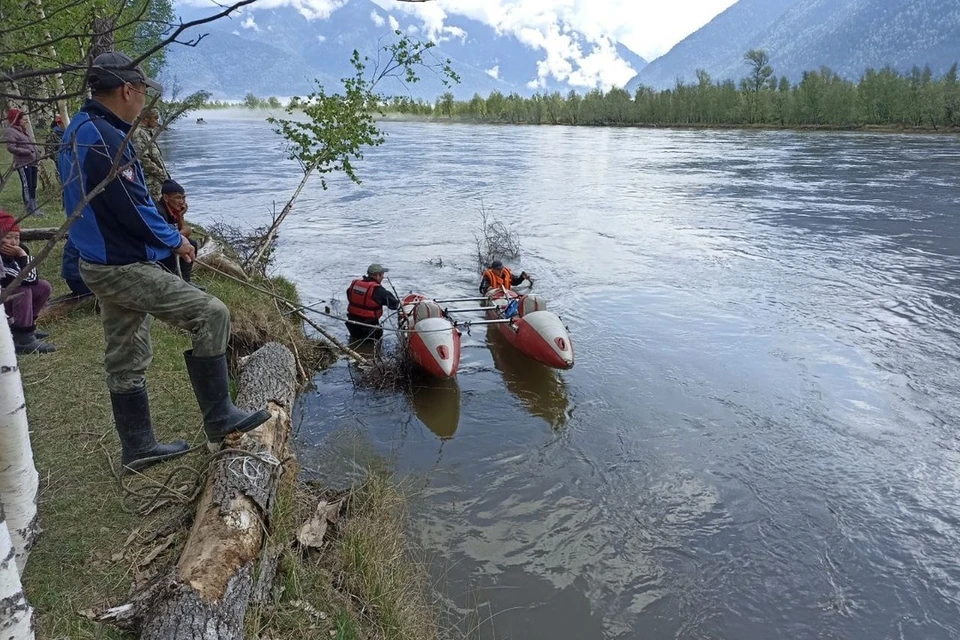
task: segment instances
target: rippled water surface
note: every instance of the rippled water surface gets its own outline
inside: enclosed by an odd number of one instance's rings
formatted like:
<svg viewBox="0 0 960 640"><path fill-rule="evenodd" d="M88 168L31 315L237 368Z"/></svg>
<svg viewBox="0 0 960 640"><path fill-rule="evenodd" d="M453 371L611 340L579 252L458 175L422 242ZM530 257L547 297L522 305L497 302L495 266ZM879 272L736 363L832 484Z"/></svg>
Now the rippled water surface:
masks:
<svg viewBox="0 0 960 640"><path fill-rule="evenodd" d="M536 289L567 322L577 346L577 367L561 374L536 367L482 329L466 336L460 384L407 394L354 391L346 363L321 375L299 411L301 456L306 467L328 470L368 449L388 457L423 487L413 505L415 533L433 558L438 585L488 638L579 640L597 638L960 638L960 387L958 314L960 310L960 153L956 137L499 127L390 123L388 142L360 163L361 187L334 177L327 192L312 181L282 232L275 265L298 284L305 300L341 298L350 278L372 261L387 263L397 289L470 296L476 280L472 259L479 204L520 233L524 252L515 265L538 275ZM165 141L172 169L188 190L194 219L260 225L283 204L300 177L267 125L251 115L210 113L206 127L184 122Z"/></svg>

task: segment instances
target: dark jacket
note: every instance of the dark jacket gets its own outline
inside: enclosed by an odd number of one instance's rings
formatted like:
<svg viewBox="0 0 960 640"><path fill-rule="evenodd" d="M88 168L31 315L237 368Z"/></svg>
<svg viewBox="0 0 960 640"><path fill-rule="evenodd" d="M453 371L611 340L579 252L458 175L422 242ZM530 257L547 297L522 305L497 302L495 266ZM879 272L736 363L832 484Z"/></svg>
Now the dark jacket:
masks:
<svg viewBox="0 0 960 640"><path fill-rule="evenodd" d="M104 191L93 198L83 209L80 218L70 227L69 238L78 250L82 259L95 264L122 265L138 262L156 262L166 258L180 245L181 236L161 215L148 192L142 168L136 157L134 146L128 142L123 149L120 164L121 170ZM96 101L89 100L67 127L58 158L58 170L63 186L64 207L69 217L83 200L83 194L90 191L106 178L130 126Z"/></svg>
<svg viewBox="0 0 960 640"><path fill-rule="evenodd" d="M30 252L27 246L21 245L28 256L16 258L2 254L2 275L0 275L0 287L7 287L16 277L24 267L28 264ZM28 274L21 284L29 286L35 285L38 280L37 269L32 269Z"/></svg>
<svg viewBox="0 0 960 640"><path fill-rule="evenodd" d="M375 288L372 295L373 301L377 304L388 307L391 310L397 310L400 306L400 301L390 292L381 285ZM365 282L370 282L374 280L368 276L365 276L361 279ZM348 317L353 315L348 313Z"/></svg>

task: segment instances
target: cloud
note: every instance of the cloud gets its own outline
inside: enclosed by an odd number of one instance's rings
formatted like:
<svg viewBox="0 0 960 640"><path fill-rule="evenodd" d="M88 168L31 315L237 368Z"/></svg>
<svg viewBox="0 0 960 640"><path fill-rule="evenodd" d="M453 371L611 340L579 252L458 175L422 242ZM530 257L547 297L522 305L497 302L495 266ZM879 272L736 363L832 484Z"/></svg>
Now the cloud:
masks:
<svg viewBox="0 0 960 640"><path fill-rule="evenodd" d="M327 40L327 37L325 35L319 34L315 37L317 37L318 42L323 43Z"/></svg>
<svg viewBox="0 0 960 640"><path fill-rule="evenodd" d="M370 17L374 24L378 27L382 27L386 21L376 10L372 10Z"/></svg>
<svg viewBox="0 0 960 640"><path fill-rule="evenodd" d="M663 54L675 44L733 4L736 0L435 0L428 2L397 2L393 0L373 0L385 13L402 12L417 18L418 25L409 24L406 31L440 42L448 40L465 40L467 34L450 22L460 15L490 25L499 33L514 35L538 51L541 57L538 77L532 80L540 87L552 77L581 87L608 86L625 83L631 75L628 64L616 53L615 43L620 42L649 60ZM325 19L351 0L257 0L250 11L291 5L309 19ZM216 8L212 0L179 0L179 2ZM390 15L391 29L395 19Z"/></svg>
<svg viewBox="0 0 960 640"><path fill-rule="evenodd" d="M500 70L499 65L495 65L495 66L485 71L489 76L495 79L499 79Z"/></svg>
<svg viewBox="0 0 960 640"><path fill-rule="evenodd" d="M400 29L400 22L392 15L388 15L391 30L395 32Z"/></svg>
<svg viewBox="0 0 960 640"><path fill-rule="evenodd" d="M240 26L245 29L252 29L255 31L259 32L260 30L252 15L247 15L247 17L241 22Z"/></svg>

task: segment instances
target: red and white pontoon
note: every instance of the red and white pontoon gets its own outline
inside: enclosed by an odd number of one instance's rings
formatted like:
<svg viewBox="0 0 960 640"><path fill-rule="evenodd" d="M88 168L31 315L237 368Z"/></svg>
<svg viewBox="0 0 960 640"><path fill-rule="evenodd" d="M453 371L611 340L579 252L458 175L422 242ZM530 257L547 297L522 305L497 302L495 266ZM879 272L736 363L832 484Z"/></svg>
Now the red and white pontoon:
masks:
<svg viewBox="0 0 960 640"><path fill-rule="evenodd" d="M540 296L533 294L520 295L513 291L501 288L497 290L490 290L485 297L488 306L485 310L488 320L495 321L501 334L519 351L525 355L550 367L558 369L571 369L574 365L574 350L567 328L556 314L546 310L546 300Z"/></svg>
<svg viewBox="0 0 960 640"><path fill-rule="evenodd" d="M403 298L401 309L401 328L406 330L401 333L411 358L425 371L432 376L439 378L451 378L456 376L459 367L461 342L459 332L445 316L441 306L419 294L410 294Z"/></svg>

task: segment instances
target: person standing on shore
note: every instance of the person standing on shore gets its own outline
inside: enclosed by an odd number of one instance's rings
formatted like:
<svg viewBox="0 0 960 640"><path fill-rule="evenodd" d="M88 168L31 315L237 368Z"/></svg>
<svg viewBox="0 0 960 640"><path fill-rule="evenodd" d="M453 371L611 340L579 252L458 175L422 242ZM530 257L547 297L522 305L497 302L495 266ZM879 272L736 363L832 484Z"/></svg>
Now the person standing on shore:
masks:
<svg viewBox="0 0 960 640"><path fill-rule="evenodd" d="M28 214L43 216L36 203L38 174L41 152L39 147L29 134L24 121L26 114L19 109L9 108L7 116L8 126L5 132L5 139L7 150L13 155L14 165L21 182L23 203Z"/></svg>
<svg viewBox="0 0 960 640"><path fill-rule="evenodd" d="M149 193L157 204L161 201L162 184L171 176L167 170L160 150L156 142L159 120L157 111L153 108L144 110L138 127L134 130L133 139L138 158L143 168Z"/></svg>
<svg viewBox="0 0 960 640"><path fill-rule="evenodd" d="M190 333L194 348L184 353L187 371L201 410L207 439L216 444L232 433L250 431L268 420L271 414L263 409L249 414L235 407L230 396L226 352L230 329L230 311L220 300L191 286L156 263L174 254L190 261L195 258L194 246L162 217L147 190L143 170L127 138L133 122L144 108L147 92L162 90L124 53L112 52L95 57L88 78L92 96L67 127L58 160L66 212L82 211L68 232L80 255L79 269L83 281L99 298L106 345L104 364L115 424L121 445L123 467L134 471L189 452L187 442L157 443L152 426L146 384L146 371L152 360L150 329L152 316ZM85 195L106 180L106 188L84 204Z"/></svg>

